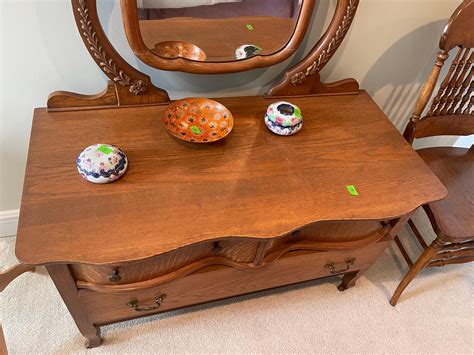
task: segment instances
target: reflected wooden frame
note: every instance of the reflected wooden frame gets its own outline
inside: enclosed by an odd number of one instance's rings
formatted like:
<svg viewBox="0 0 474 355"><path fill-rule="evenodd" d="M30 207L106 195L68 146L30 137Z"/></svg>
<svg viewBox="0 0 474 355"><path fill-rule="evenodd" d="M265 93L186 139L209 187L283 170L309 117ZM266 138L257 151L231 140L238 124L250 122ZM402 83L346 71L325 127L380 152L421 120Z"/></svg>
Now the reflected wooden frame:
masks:
<svg viewBox="0 0 474 355"><path fill-rule="evenodd" d="M302 5L294 31L291 37L284 47L273 54L269 55L258 55L244 60L223 62L203 62L195 61L183 58L173 58L169 59L161 57L154 53L147 47L142 38L139 26L137 0L121 0L122 17L128 42L137 57L147 64L155 68L170 71L181 71L191 73L211 73L213 74L239 72L259 68L272 66L283 61L295 53L302 41L308 28L316 2L316 0L304 0Z"/></svg>

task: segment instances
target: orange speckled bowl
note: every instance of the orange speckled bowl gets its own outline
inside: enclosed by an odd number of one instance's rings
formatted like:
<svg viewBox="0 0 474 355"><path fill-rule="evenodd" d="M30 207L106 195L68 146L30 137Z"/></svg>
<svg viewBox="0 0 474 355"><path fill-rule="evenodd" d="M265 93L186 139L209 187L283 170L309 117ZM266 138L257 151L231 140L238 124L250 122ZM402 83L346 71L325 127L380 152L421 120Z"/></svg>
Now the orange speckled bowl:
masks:
<svg viewBox="0 0 474 355"><path fill-rule="evenodd" d="M221 104L215 101L203 98L186 98L172 103L167 107L163 114L163 119L166 128L173 136L186 141L200 143L210 143L221 139L227 136L231 131L233 127L233 117L229 110Z"/></svg>
<svg viewBox="0 0 474 355"><path fill-rule="evenodd" d="M202 49L195 45L191 43L180 41L168 41L164 42L161 42L155 45L153 52L162 57L174 59L175 58L183 58L196 61L204 61L206 58L206 54Z"/></svg>

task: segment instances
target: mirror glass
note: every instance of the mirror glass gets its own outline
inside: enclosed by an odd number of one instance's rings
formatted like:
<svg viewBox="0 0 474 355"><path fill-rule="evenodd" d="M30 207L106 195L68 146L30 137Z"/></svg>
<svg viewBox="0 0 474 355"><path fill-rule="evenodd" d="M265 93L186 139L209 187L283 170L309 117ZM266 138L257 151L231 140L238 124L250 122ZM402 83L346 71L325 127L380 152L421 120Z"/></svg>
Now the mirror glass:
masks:
<svg viewBox="0 0 474 355"><path fill-rule="evenodd" d="M137 0L140 33L144 43L154 54L166 59L181 58L202 62L226 62L246 59L258 55L264 56L273 54L284 48L293 35L300 13L303 0Z"/></svg>

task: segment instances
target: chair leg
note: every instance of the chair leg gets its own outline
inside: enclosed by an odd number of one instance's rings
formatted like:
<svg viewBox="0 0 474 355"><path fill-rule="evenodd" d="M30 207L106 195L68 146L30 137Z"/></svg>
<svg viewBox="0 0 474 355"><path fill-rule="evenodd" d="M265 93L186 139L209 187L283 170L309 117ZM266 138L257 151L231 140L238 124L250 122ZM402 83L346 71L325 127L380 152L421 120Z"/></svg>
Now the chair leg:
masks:
<svg viewBox="0 0 474 355"><path fill-rule="evenodd" d="M7 349L5 340L3 330L0 324L0 354L4 355L8 355L8 351Z"/></svg>
<svg viewBox="0 0 474 355"><path fill-rule="evenodd" d="M17 277L26 272L34 272L35 268L34 267L26 266L22 264L14 266L5 272L4 273L0 273L0 292L1 292Z"/></svg>
<svg viewBox="0 0 474 355"><path fill-rule="evenodd" d="M402 254L402 255L410 268L413 267L413 263L402 243L397 234L397 236L394 237L395 242L399 249Z"/></svg>
<svg viewBox="0 0 474 355"><path fill-rule="evenodd" d="M437 254L444 244L438 237L432 243L421 255L404 277L398 286L391 299L390 304L394 307L397 303L399 298L403 292L410 283L417 275L421 271L425 268L436 254Z"/></svg>
<svg viewBox="0 0 474 355"><path fill-rule="evenodd" d="M423 238L421 234L412 220L410 219L408 222L409 227L410 227L414 234L416 238L420 244L423 248L424 249L428 248L428 246Z"/></svg>

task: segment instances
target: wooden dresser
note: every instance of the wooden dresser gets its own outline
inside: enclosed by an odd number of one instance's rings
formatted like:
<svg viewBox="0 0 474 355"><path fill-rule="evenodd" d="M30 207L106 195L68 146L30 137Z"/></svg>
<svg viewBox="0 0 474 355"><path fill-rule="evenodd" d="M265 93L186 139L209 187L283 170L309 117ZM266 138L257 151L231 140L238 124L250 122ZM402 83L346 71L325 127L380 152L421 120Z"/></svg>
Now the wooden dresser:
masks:
<svg viewBox="0 0 474 355"><path fill-rule="evenodd" d="M242 294L328 276L342 275L340 290L348 289L372 265L413 211L423 204L441 199L447 194L444 187L365 92L354 95L289 98L304 111L304 129L293 137L279 137L266 130L263 117L270 100L260 97L222 98L218 100L234 114L235 128L226 139L212 144L195 145L173 138L164 128L160 116L167 105L158 105L60 112L37 109L34 115L15 254L21 262L31 265L45 265L79 328L91 347L100 344L99 327L106 324ZM106 185L89 184L77 172L74 159L83 148L95 142L113 142L127 153L130 163L128 172L119 181ZM352 195L347 187L353 185L359 194Z"/></svg>
<svg viewBox="0 0 474 355"><path fill-rule="evenodd" d="M332 57L348 32L357 10L359 0L338 0L333 17L325 33L304 58L283 73L276 83L268 86L266 96L217 98L234 116L234 129L225 139L209 144L196 144L179 140L167 133L162 120L163 112L171 102L167 92L153 83L150 77L129 64L112 45L101 25L95 0L71 0L75 21L87 51L109 81L106 90L96 96L57 91L49 96L47 108L36 110L34 114L17 238L16 255L23 264L45 266L90 348L101 344L100 326L116 322L252 292L329 276L341 276L340 291L353 286L358 278L373 264L417 207L446 197L445 188L357 82L350 78L333 83L321 83L319 72ZM136 0L121 0L122 15L129 44L137 57L154 68L212 74L238 72L274 65L294 54L303 39L313 14L316 0L298 0L299 14L292 17L294 30L282 48L271 54L250 53L245 59L216 62L182 57L162 58L144 44ZM76 157L86 147L95 143L112 144L124 150L129 159L128 172L113 184L95 185L83 180L76 169ZM283 99L301 107L304 125L298 134L286 137L276 136L265 127L264 118L268 106ZM246 17L240 28L242 43L275 39L273 30L261 26L256 17ZM202 37L185 17L183 30L197 43ZM255 1L237 3L252 15ZM206 20L218 29L225 21ZM210 58L213 50L211 45L205 49ZM227 48L226 53L233 58L234 52Z"/></svg>

